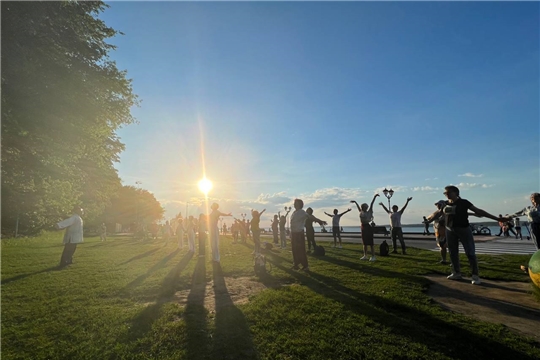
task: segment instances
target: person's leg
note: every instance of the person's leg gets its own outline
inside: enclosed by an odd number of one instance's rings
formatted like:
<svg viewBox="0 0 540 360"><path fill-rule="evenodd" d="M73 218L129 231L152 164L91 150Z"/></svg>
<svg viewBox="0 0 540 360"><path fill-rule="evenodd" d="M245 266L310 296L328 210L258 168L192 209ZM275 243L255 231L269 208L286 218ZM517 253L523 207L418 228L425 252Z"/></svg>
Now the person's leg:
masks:
<svg viewBox="0 0 540 360"><path fill-rule="evenodd" d="M540 250L540 243L539 245L540 239L540 223L530 223L530 233L531 239L534 243L537 249Z"/></svg>
<svg viewBox="0 0 540 360"><path fill-rule="evenodd" d="M406 254L406 248L403 235L402 228L400 227L396 229L397 231L397 236L400 242L401 247L402 249L402 253L405 254Z"/></svg>
<svg viewBox="0 0 540 360"><path fill-rule="evenodd" d="M333 225L332 230L333 238L334 242L333 247L336 247L337 245L337 231L338 231L337 227L334 227Z"/></svg>
<svg viewBox="0 0 540 360"><path fill-rule="evenodd" d="M456 275L461 275L460 269L459 250L459 239L456 233L452 230L446 228L446 234L447 246L450 257L452 268L452 274L458 276Z"/></svg>
<svg viewBox="0 0 540 360"><path fill-rule="evenodd" d="M308 259L306 254L305 245L306 240L303 232L302 233L298 233L297 246L297 256L298 262L302 267L303 270L309 270L308 265Z"/></svg>
<svg viewBox="0 0 540 360"><path fill-rule="evenodd" d="M211 245L212 249L212 255L213 261L219 262L220 261L219 248L218 249L219 241L219 235L217 227L212 233Z"/></svg>
<svg viewBox="0 0 540 360"><path fill-rule="evenodd" d="M62 267L68 265L67 257L69 253L68 246L70 244L64 244L64 248L61 256L60 265Z"/></svg>
<svg viewBox="0 0 540 360"><path fill-rule="evenodd" d="M341 232L340 228L338 226L337 235L337 236L339 240L339 247L342 248Z"/></svg>
<svg viewBox="0 0 540 360"><path fill-rule="evenodd" d="M361 260L367 260L367 245L364 245L363 243L363 258L362 256Z"/></svg>
<svg viewBox="0 0 540 360"><path fill-rule="evenodd" d="M396 228L391 228L391 233L393 249L392 253L397 253L397 233Z"/></svg>
<svg viewBox="0 0 540 360"><path fill-rule="evenodd" d="M299 246L298 241L296 237L296 233L292 233L291 236L291 247L293 258L293 268L298 269L299 261L299 253L298 255L299 250Z"/></svg>
<svg viewBox="0 0 540 360"><path fill-rule="evenodd" d="M72 264L73 260L73 256L75 252L77 246L78 245L73 243L70 243L66 244L66 249L67 251L65 260L66 262L66 264Z"/></svg>
<svg viewBox="0 0 540 360"><path fill-rule="evenodd" d="M513 228L509 228L509 233L510 231L513 235L517 237L517 235Z"/></svg>
<svg viewBox="0 0 540 360"><path fill-rule="evenodd" d="M255 246L255 254L258 255L260 254L260 231L253 231L253 239Z"/></svg>
<svg viewBox="0 0 540 360"><path fill-rule="evenodd" d="M478 268L478 263L475 251L475 247L474 238L471 229L468 227L464 228L460 228L456 229L456 233L457 233L462 244L466 255L469 261L470 266L472 275L478 276L479 273Z"/></svg>

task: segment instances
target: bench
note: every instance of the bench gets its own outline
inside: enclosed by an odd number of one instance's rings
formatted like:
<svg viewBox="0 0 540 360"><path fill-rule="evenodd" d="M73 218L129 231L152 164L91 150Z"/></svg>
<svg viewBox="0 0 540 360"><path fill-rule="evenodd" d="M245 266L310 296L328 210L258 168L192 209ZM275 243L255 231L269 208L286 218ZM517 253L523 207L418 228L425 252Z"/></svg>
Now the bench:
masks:
<svg viewBox="0 0 540 360"><path fill-rule="evenodd" d="M374 226L373 228L372 226L373 232L373 234L382 234L386 236L388 236L390 233L385 226Z"/></svg>

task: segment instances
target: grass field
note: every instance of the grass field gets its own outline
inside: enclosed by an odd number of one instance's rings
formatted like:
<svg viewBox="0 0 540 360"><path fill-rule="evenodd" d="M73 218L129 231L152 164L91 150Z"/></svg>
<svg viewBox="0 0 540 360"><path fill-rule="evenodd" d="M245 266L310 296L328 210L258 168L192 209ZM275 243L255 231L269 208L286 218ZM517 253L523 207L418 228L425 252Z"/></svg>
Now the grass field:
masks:
<svg viewBox="0 0 540 360"><path fill-rule="evenodd" d="M292 258L290 251L274 251L266 257L274 269L263 279L254 278L249 244L232 244L230 237L221 237L221 265L213 265L208 254L205 259L189 255L186 249L178 251L173 241L165 247L162 241L140 242L127 237L109 238L107 242L100 242L98 238L88 238L77 248L73 265L61 270L56 269L62 250L61 233L56 232L29 239L2 239L2 292L1 301L2 359L333 359L540 359L540 346L531 339L517 335L504 326L481 322L444 310L424 294L429 284L421 275L437 273L448 274L450 268L437 263L438 253L410 248L410 255L381 258L376 263L360 262L360 245L345 245L344 250L328 249L325 258L309 257L311 274L291 270ZM527 263L528 256L480 256L480 271L483 278L528 281L519 270L519 265ZM238 294L230 290L230 283L244 279L260 282L265 289L252 295L245 304L236 304L233 300ZM188 297L182 303L181 293ZM210 288L215 294L207 296Z"/></svg>

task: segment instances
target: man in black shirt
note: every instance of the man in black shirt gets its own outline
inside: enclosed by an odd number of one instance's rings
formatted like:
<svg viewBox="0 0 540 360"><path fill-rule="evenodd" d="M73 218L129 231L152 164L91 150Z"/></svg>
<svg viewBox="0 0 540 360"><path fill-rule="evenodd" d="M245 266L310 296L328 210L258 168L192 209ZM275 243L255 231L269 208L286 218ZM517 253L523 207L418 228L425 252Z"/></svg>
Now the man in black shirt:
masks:
<svg viewBox="0 0 540 360"><path fill-rule="evenodd" d="M452 273L447 279L458 280L462 278L460 270L459 253L459 242L461 242L468 258L472 274L472 284L480 284L478 268L478 264L475 252L475 247L473 235L469 225L468 217L469 215L468 210L471 210L476 216L489 218L498 221L507 221L507 219L490 214L483 210L476 207L467 200L460 198L458 188L451 185L445 187L444 195L448 198L441 210L446 219L446 235L452 266Z"/></svg>

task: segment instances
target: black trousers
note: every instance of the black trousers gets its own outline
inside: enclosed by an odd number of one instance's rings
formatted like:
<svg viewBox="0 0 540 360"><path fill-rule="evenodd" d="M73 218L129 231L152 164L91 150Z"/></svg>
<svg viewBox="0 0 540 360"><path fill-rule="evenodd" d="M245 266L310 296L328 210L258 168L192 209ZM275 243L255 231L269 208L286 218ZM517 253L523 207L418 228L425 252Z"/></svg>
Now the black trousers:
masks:
<svg viewBox="0 0 540 360"><path fill-rule="evenodd" d="M73 259L72 260L75 251L76 251L77 244L71 243L66 243L64 247L60 262L60 266L65 266L71 264Z"/></svg>

